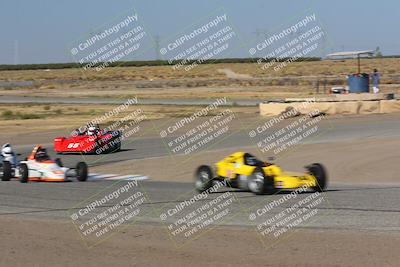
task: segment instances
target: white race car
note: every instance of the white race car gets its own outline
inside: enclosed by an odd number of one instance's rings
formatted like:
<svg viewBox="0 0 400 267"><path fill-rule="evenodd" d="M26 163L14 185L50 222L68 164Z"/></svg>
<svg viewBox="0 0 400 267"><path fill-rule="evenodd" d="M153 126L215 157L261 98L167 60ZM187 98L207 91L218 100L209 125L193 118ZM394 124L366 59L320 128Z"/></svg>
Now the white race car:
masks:
<svg viewBox="0 0 400 267"><path fill-rule="evenodd" d="M36 146L29 157L26 160L18 162L17 160L9 161L4 160L2 163L2 172L0 172L2 182L3 181L8 181L13 178L19 179L21 183L26 183L30 181L59 182L68 182L70 177L74 177L79 181L87 181L88 169L87 164L83 162L79 162L75 168L67 168L63 166L60 159L52 160L50 158L47 154L46 150L40 146Z"/></svg>

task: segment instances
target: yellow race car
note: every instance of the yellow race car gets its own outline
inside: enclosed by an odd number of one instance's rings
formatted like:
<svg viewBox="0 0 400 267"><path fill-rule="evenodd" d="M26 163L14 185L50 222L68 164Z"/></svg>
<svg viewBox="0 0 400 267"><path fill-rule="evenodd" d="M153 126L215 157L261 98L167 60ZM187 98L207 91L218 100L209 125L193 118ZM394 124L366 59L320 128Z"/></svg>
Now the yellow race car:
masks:
<svg viewBox="0 0 400 267"><path fill-rule="evenodd" d="M214 181L227 181L227 184L232 187L250 191L256 194L271 194L279 190L292 190L303 187L311 188L311 190L320 192L326 189L327 183L327 174L322 164L318 163L314 163L305 167L308 172L302 173L288 172L284 171L278 166L270 162L264 162L258 159L254 156L248 153L242 152L236 152L223 159L215 164L214 172L210 166L204 165L197 168L195 175L195 187L200 192L205 191L211 187Z"/></svg>

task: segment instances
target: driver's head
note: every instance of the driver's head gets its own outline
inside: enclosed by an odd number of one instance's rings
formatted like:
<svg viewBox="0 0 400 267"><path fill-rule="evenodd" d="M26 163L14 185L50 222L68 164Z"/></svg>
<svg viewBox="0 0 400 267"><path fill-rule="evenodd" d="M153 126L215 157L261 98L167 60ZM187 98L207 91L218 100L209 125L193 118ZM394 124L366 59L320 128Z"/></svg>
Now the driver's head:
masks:
<svg viewBox="0 0 400 267"><path fill-rule="evenodd" d="M1 154L5 157L10 156L14 153L13 152L11 145L8 143L7 143L3 145L2 147Z"/></svg>
<svg viewBox="0 0 400 267"><path fill-rule="evenodd" d="M92 136L96 134L96 127L92 126L88 128L88 135Z"/></svg>
<svg viewBox="0 0 400 267"><path fill-rule="evenodd" d="M251 154L247 153L245 153L244 158L245 164L251 166L257 166L259 162L259 161L256 157Z"/></svg>
<svg viewBox="0 0 400 267"><path fill-rule="evenodd" d="M39 161L43 161L48 159L48 157L47 152L45 148L43 148L39 149L36 153L36 155L35 159Z"/></svg>
<svg viewBox="0 0 400 267"><path fill-rule="evenodd" d="M247 164L251 166L252 166L256 165L257 161L255 157L251 155L250 154L247 158Z"/></svg>
<svg viewBox="0 0 400 267"><path fill-rule="evenodd" d="M3 148L10 147L12 146L8 143L5 143L2 147Z"/></svg>

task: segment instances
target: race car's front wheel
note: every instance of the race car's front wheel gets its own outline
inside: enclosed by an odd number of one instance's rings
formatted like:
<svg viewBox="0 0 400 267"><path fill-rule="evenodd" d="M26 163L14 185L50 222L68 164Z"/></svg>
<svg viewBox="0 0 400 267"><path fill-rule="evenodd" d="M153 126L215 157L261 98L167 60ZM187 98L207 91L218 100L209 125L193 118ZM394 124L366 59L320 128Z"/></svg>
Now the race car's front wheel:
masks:
<svg viewBox="0 0 400 267"><path fill-rule="evenodd" d="M275 189L274 184L274 178L269 176L266 176L262 168L263 167L257 166L259 167L256 167L253 173L253 174L248 177L248 187L250 191L256 194L270 194L274 193Z"/></svg>
<svg viewBox="0 0 400 267"><path fill-rule="evenodd" d="M112 147L109 143L108 147L109 145L109 149L105 151L107 152L105 153L115 153L121 150L121 144L119 141L116 145L115 143Z"/></svg>
<svg viewBox="0 0 400 267"><path fill-rule="evenodd" d="M121 142L118 142L115 147L114 153L115 152L119 152L121 149Z"/></svg>
<svg viewBox="0 0 400 267"><path fill-rule="evenodd" d="M10 181L10 180L12 177L12 167L10 162L6 161L4 161L3 164L3 174L1 178L2 181Z"/></svg>
<svg viewBox="0 0 400 267"><path fill-rule="evenodd" d="M84 162L80 162L77 164L76 171L77 180L82 182L87 180L88 174L88 168L86 163Z"/></svg>
<svg viewBox="0 0 400 267"><path fill-rule="evenodd" d="M327 185L327 174L325 169L323 165L319 163L314 163L306 167L311 175L313 175L316 179L317 183L315 187L312 187L313 190L319 192L321 192L325 190Z"/></svg>
<svg viewBox="0 0 400 267"><path fill-rule="evenodd" d="M20 182L23 183L27 183L29 179L29 172L27 164L23 163L21 163L19 167L20 178Z"/></svg>
<svg viewBox="0 0 400 267"><path fill-rule="evenodd" d="M213 174L212 170L209 166L205 165L203 165L197 168L195 175L195 187L197 191L202 192L206 191L208 189L212 186L213 180Z"/></svg>

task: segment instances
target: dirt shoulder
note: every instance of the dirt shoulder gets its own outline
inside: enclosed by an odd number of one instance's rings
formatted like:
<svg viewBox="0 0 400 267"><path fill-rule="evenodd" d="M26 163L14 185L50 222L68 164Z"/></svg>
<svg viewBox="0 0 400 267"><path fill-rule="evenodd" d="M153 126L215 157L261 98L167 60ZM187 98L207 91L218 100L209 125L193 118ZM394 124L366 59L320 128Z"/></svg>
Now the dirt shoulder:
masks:
<svg viewBox="0 0 400 267"><path fill-rule="evenodd" d="M211 231L198 239L178 249L168 238L166 231L162 227L137 225L132 226L93 248L87 248L70 222L65 221L43 221L1 217L0 222L1 243L0 260L0 266L110 266L205 266L355 266L397 266L399 260L398 249L400 242L400 234L347 231L298 231L271 248L267 249L260 244L254 229L222 228Z"/></svg>

